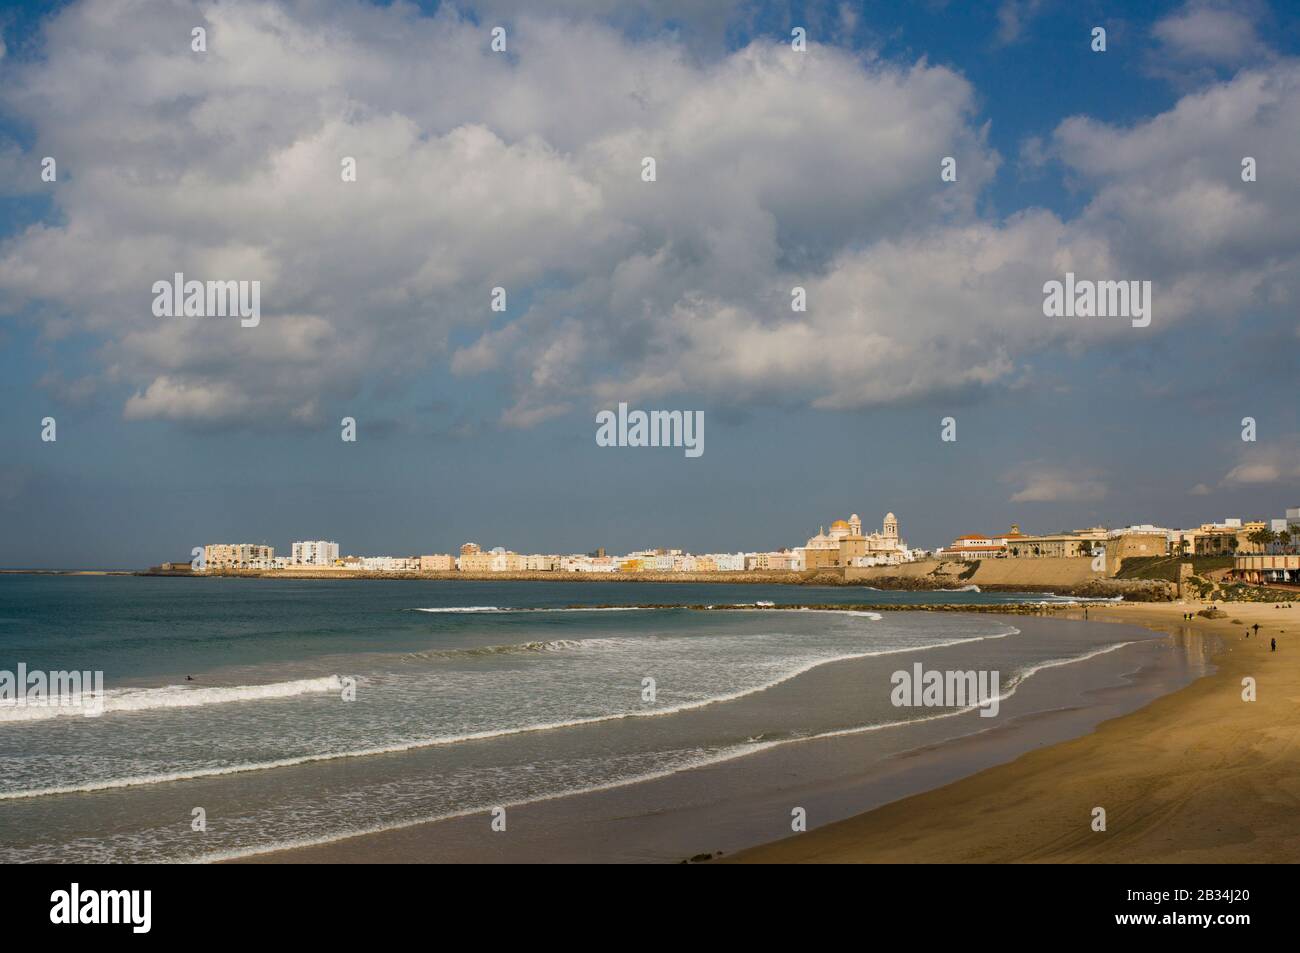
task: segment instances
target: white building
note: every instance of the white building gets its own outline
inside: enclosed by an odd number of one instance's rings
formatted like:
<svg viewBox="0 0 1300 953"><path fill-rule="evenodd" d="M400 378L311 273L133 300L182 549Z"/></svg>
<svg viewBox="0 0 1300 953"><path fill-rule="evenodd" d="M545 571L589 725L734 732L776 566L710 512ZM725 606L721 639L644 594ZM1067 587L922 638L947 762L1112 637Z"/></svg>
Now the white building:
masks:
<svg viewBox="0 0 1300 953"><path fill-rule="evenodd" d="M585 572L608 573L618 571L619 566L613 557L594 557L583 555L564 556L560 560L560 570L568 572Z"/></svg>
<svg viewBox="0 0 1300 953"><path fill-rule="evenodd" d="M407 557L375 556L373 557L361 557L361 568L366 571L379 572L401 572L420 571L420 557Z"/></svg>
<svg viewBox="0 0 1300 953"><path fill-rule="evenodd" d="M1117 538L1121 536L1134 534L1147 535L1163 535L1172 540L1177 535L1177 531L1164 527L1160 527L1153 524L1136 524L1108 531L1108 538Z"/></svg>
<svg viewBox="0 0 1300 953"><path fill-rule="evenodd" d="M292 564L299 565L332 566L339 557L339 548L337 542L319 540L317 541L297 541L292 544Z"/></svg>
<svg viewBox="0 0 1300 953"><path fill-rule="evenodd" d="M718 571L743 571L745 567L745 558L744 553L722 553L720 554L710 554Z"/></svg>
<svg viewBox="0 0 1300 953"><path fill-rule="evenodd" d="M491 558L490 567L490 572L514 572L523 571L526 567L525 557L513 552L507 551L499 547L492 550L490 554Z"/></svg>

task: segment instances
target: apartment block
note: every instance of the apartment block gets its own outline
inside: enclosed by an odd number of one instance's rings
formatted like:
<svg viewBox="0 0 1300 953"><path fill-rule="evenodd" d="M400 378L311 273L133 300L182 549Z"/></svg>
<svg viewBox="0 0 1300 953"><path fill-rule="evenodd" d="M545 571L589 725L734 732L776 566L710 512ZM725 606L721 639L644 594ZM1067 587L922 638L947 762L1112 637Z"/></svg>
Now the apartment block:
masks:
<svg viewBox="0 0 1300 953"><path fill-rule="evenodd" d="M274 547L258 544L209 544L204 547L205 566L208 570L267 569L273 568Z"/></svg>
<svg viewBox="0 0 1300 953"><path fill-rule="evenodd" d="M339 547L336 542L319 540L317 541L295 541L292 545L292 564L297 565L322 566L333 566L335 561L339 559Z"/></svg>

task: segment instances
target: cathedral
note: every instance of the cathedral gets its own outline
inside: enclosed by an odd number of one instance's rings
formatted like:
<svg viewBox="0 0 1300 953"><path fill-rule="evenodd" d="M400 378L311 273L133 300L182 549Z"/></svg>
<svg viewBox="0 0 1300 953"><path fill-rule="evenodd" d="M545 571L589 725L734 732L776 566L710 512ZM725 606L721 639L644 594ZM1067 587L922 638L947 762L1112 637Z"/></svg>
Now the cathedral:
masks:
<svg viewBox="0 0 1300 953"><path fill-rule="evenodd" d="M906 557L907 549L906 543L900 539L898 520L892 512L885 515L881 531L863 535L860 517L854 513L848 520L838 519L832 523L828 532L823 528L819 534L809 539L804 549L804 569L814 569L860 565L887 564L903 561Z"/></svg>

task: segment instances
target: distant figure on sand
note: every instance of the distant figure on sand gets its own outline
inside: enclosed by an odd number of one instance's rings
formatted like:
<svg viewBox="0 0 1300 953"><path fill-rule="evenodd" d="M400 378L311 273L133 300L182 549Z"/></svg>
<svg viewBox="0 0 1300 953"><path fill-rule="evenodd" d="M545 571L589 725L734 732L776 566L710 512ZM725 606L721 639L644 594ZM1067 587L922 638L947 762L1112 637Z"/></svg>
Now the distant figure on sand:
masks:
<svg viewBox="0 0 1300 953"><path fill-rule="evenodd" d="M1276 651L1276 638L1271 638L1271 651Z"/></svg>
<svg viewBox="0 0 1300 953"><path fill-rule="evenodd" d="M1260 627L1258 623L1254 624L1252 628L1253 628L1256 634L1257 634Z"/></svg>

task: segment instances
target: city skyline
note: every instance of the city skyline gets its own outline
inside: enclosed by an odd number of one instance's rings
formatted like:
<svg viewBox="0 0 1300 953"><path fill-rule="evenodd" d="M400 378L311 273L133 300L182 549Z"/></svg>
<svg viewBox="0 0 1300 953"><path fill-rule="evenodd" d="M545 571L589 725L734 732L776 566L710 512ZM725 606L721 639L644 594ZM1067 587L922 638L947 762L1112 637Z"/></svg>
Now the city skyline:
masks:
<svg viewBox="0 0 1300 953"><path fill-rule="evenodd" d="M1226 517L1187 527L1171 528L1148 523L1112 527L1103 525L1042 533L1024 533L1016 522L1005 531L955 534L949 544L930 548L910 546L902 534L900 521L892 511L884 515L881 531L867 531L857 513L822 524L804 545L782 545L764 550L725 549L704 553L673 546L647 547L616 553L602 546L586 552L520 551L501 544L482 546L472 540L445 551L379 555L351 553L335 540L293 541L287 556L270 543L206 544L192 549L192 560L164 561L152 570L202 571L337 568L377 572L530 572L534 571L617 572L813 571L826 568L894 566L924 560L1034 559L1047 557L1092 558L1105 549L1115 557L1114 573L1124 558L1175 555L1190 557L1256 554L1293 551L1300 528L1300 507L1287 507L1285 516L1262 518Z"/></svg>

